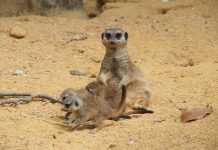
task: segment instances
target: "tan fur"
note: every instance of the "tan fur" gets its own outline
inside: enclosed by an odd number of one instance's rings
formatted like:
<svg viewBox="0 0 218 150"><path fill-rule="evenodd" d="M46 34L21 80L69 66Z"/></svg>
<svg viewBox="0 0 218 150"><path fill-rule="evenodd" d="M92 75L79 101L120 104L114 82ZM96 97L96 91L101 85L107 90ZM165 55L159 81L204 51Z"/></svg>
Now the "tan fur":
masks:
<svg viewBox="0 0 218 150"><path fill-rule="evenodd" d="M111 108L115 108L119 105L121 98L121 91L120 93L117 89L118 83L119 83L117 78L115 76L113 79L109 80L109 82L108 86L106 86L98 82L93 81L86 86L86 90L93 94L103 97L109 104ZM138 106L133 104L136 102L138 104L142 104L146 102L145 100L144 102L144 96L145 96L143 91L130 91L130 93L127 92L126 104L123 110L123 115L139 114L141 113L141 109L140 111L131 110L137 108L138 108ZM144 105L146 105L145 103Z"/></svg>
<svg viewBox="0 0 218 150"><path fill-rule="evenodd" d="M82 126L89 120L94 120L97 128L101 128L103 120L107 119L111 117L119 115L124 107L125 106L126 92L125 86L123 86L122 89L122 93L121 100L118 106L114 109L110 107L109 103L102 98L102 96L95 95L88 92L85 93L87 94L80 96L82 95L77 94L77 91L72 89L67 89L63 91L60 97L60 101L61 101L64 107L64 109L71 113L69 116L68 125L72 127L74 129L79 128L77 127Z"/></svg>
<svg viewBox="0 0 218 150"><path fill-rule="evenodd" d="M150 91L149 91L147 86L147 82L142 71L142 70L132 63L127 51L127 46L128 33L118 28L111 28L102 33L102 42L103 44L106 48L106 53L102 62L100 71L97 78L97 81L106 85L113 83L117 84L118 88L121 88L122 85L125 85L127 87L128 95L127 94L128 99L133 99L128 102L127 100L127 105L128 105L133 108L136 107L147 107L148 103L148 100L150 96ZM136 99L135 95L136 96L144 97L140 99L142 100ZM116 81L114 82L114 77ZM118 80L118 84L116 83Z"/></svg>

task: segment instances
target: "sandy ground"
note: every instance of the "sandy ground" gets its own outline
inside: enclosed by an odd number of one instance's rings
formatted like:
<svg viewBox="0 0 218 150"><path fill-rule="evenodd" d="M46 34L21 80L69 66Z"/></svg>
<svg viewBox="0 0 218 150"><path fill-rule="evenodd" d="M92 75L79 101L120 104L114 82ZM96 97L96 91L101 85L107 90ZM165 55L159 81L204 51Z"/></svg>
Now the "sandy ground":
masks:
<svg viewBox="0 0 218 150"><path fill-rule="evenodd" d="M135 64L142 68L148 79L153 94L149 108L154 110L155 114L147 114L134 117L130 120L125 120L117 122L105 121L106 127L94 135L88 129L72 132L67 128L56 125L48 121L63 122L60 117L64 115L59 104L52 104L48 102L37 101L12 107L6 106L0 108L0 149L56 149L60 150L77 149L113 149L117 150L124 149L182 149L211 150L218 149L218 48L218 0L173 0L167 4L157 0L149 0L145 1L134 1L127 3L110 3L105 6L105 11L99 17L88 20L82 12L70 12L54 17L30 16L10 17L0 18L0 92L23 92L42 93L57 96L64 89L70 87L77 88L84 87L89 81L93 81L91 74L97 75L101 64L92 60L102 60L105 51L100 39L100 35L107 27L120 27L129 32L128 51ZM185 124L180 123L179 117L181 113L178 108L185 109L199 108L211 105L214 110L212 114L201 120ZM16 39L9 36L9 31L14 25L19 25L27 31L28 35L22 39ZM84 77L73 76L68 73L73 68L90 74ZM89 38L82 41L73 41L69 40L76 34L84 34ZM16 70L23 70L25 75L13 75Z"/></svg>

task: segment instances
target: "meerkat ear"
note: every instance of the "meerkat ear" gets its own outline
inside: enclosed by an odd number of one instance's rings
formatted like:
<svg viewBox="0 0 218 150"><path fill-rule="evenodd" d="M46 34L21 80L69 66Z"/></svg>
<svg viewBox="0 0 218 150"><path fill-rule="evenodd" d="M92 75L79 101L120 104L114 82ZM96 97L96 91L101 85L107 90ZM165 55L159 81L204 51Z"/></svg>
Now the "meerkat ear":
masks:
<svg viewBox="0 0 218 150"><path fill-rule="evenodd" d="M101 35L101 39L103 40L104 34L103 32Z"/></svg>
<svg viewBox="0 0 218 150"><path fill-rule="evenodd" d="M129 39L128 38L128 34L129 33L125 32L125 40Z"/></svg>

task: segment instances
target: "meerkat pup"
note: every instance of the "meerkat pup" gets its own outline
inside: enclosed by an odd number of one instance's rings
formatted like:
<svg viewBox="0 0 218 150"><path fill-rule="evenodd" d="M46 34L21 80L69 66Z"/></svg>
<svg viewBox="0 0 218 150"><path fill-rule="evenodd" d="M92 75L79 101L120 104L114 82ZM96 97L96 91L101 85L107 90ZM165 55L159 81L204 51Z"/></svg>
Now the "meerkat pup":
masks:
<svg viewBox="0 0 218 150"><path fill-rule="evenodd" d="M90 83L86 85L86 90L92 94L94 94L98 96L103 96L106 102L107 101L109 103L110 107L112 107L114 110L119 105L121 98L121 92L118 91L116 87L118 85L114 83L118 83L117 82L115 77L113 80L113 83L111 81L108 85L109 86L104 85L101 83L95 81L91 82ZM152 110L148 110L144 108L140 108L133 110L132 109L130 110L127 108L130 106L126 105L125 106L123 110L123 113L120 113L122 114L114 118L111 119L117 121L120 118L124 118L128 119L132 118L128 115L137 114L142 114L149 113L153 113L153 111ZM127 97L126 99L126 103L131 103L132 100ZM128 96L128 91L127 94ZM135 97L137 97L136 95ZM130 111L127 111L128 110Z"/></svg>
<svg viewBox="0 0 218 150"><path fill-rule="evenodd" d="M101 66L100 71L97 77L97 81L106 85L108 85L115 76L119 80L118 87L121 88L123 84L124 85L125 85L130 96L129 90L130 91L138 91L142 93L139 95L143 95L143 100L140 100L139 104L130 104L132 105L136 105L133 107L146 107L148 104L148 100L150 96L150 92L147 86L147 82L143 73L141 69L136 66L131 60L128 54L127 47L128 33L123 30L119 28L112 28L105 30L102 34L102 42L106 49L106 52L103 60Z"/></svg>
<svg viewBox="0 0 218 150"><path fill-rule="evenodd" d="M120 103L117 108L114 109L110 107L110 106L107 101L106 101L99 96L92 94L88 92L86 95L80 96L78 95L76 90L72 89L66 89L66 90L62 92L60 99L62 102L64 109L71 113L69 116L68 125L74 129L76 129L80 126L82 126L89 120L94 120L96 124L97 129L101 129L103 120L107 119L111 117L119 115L122 111L125 105L126 94L126 90L125 86L122 86L122 95Z"/></svg>

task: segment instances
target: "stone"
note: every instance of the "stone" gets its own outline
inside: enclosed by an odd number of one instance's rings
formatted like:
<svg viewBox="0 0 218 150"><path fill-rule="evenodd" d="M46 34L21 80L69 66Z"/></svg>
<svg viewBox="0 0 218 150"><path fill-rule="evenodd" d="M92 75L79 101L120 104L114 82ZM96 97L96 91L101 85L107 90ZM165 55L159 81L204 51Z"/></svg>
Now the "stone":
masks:
<svg viewBox="0 0 218 150"><path fill-rule="evenodd" d="M128 143L128 145L132 145L136 142L133 140L129 140Z"/></svg>
<svg viewBox="0 0 218 150"><path fill-rule="evenodd" d="M86 76L87 74L88 73L84 73L78 70L71 70L70 73L71 75L76 76Z"/></svg>
<svg viewBox="0 0 218 150"><path fill-rule="evenodd" d="M19 69L15 70L16 71L12 74L15 75L24 75L25 74L23 70L20 70Z"/></svg>
<svg viewBox="0 0 218 150"><path fill-rule="evenodd" d="M24 38L27 34L27 32L25 30L18 26L16 26L12 28L9 33L10 35L11 36L17 38Z"/></svg>
<svg viewBox="0 0 218 150"><path fill-rule="evenodd" d="M77 41L79 41L87 39L87 36L82 34L78 34L74 36L73 35L72 40Z"/></svg>

